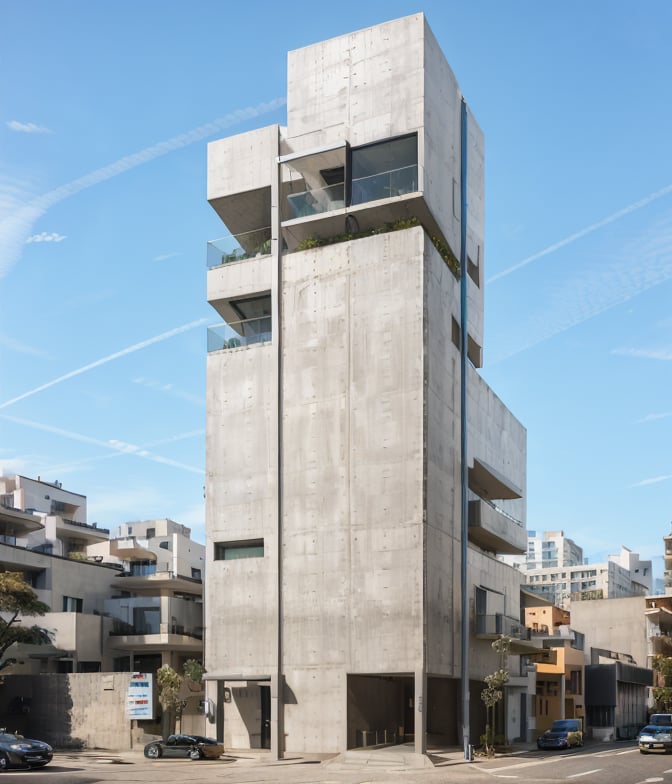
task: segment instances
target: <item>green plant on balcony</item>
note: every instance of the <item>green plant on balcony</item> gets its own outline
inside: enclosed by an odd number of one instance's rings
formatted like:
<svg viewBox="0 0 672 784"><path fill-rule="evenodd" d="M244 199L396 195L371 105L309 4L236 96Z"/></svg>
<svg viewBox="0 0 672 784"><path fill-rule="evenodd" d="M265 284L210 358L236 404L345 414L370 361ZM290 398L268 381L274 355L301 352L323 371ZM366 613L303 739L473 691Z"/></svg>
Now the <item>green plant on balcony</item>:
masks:
<svg viewBox="0 0 672 784"><path fill-rule="evenodd" d="M254 250L252 255L266 255L270 254L271 250L271 239L269 238L258 245Z"/></svg>
<svg viewBox="0 0 672 784"><path fill-rule="evenodd" d="M386 223L382 226L354 233L345 233L323 238L311 236L304 239L298 243L296 250L301 251L380 234L403 230L423 225L417 217L413 217L399 219L391 223ZM460 273L460 263L446 243L436 236L430 236L430 239L441 256L455 276L459 279Z"/></svg>
<svg viewBox="0 0 672 784"><path fill-rule="evenodd" d="M430 238L435 247L443 259L456 277L459 278L460 274L460 264L458 260L447 245L439 238L435 236L431 236Z"/></svg>
<svg viewBox="0 0 672 784"><path fill-rule="evenodd" d="M391 223L386 223L382 226L357 232L348 232L324 238L308 237L301 241L297 246L296 250L302 250L329 245L376 235L410 228L421 225L419 220L414 217L401 219Z"/></svg>

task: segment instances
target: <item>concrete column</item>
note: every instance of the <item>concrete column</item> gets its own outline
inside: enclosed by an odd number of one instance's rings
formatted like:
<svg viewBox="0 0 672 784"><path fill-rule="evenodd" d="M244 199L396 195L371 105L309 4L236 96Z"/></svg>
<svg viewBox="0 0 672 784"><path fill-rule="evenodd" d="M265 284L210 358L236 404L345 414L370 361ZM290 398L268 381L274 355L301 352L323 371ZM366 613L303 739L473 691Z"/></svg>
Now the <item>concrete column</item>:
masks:
<svg viewBox="0 0 672 784"><path fill-rule="evenodd" d="M415 691L414 712L414 749L415 753L422 754L426 752L426 695L427 680L425 670L417 670L415 673L415 680L414 687Z"/></svg>
<svg viewBox="0 0 672 784"><path fill-rule="evenodd" d="M279 690L281 687L280 679L277 673L271 676L270 694L271 700L271 758L276 761L283 757L282 740L281 701L279 698Z"/></svg>

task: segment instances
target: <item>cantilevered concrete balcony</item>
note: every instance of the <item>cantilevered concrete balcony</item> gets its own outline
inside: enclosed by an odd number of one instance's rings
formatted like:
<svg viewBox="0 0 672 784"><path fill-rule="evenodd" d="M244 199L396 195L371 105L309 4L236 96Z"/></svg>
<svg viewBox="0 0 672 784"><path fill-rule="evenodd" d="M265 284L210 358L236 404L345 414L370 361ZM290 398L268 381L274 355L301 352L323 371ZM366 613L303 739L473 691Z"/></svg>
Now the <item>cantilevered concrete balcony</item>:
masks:
<svg viewBox="0 0 672 784"><path fill-rule="evenodd" d="M30 513L4 506L0 506L0 541L10 544L16 544L16 537L24 537L30 533L44 529L44 525L39 517Z"/></svg>
<svg viewBox="0 0 672 784"><path fill-rule="evenodd" d="M109 529L101 528L94 524L90 524L76 521L58 516L49 516L47 520L55 519L56 536L60 539L67 538L77 540L84 545L95 544L109 540Z"/></svg>
<svg viewBox="0 0 672 784"><path fill-rule="evenodd" d="M493 614L477 614L475 620L475 636L480 639L497 639L503 635L509 637L520 640L529 640L531 636L529 629L524 626L518 619L499 613Z"/></svg>
<svg viewBox="0 0 672 784"><path fill-rule="evenodd" d="M496 553L507 554L524 554L527 549L527 532L522 523L483 499L476 499L469 502L468 520L469 524L468 531L469 540L483 549Z"/></svg>

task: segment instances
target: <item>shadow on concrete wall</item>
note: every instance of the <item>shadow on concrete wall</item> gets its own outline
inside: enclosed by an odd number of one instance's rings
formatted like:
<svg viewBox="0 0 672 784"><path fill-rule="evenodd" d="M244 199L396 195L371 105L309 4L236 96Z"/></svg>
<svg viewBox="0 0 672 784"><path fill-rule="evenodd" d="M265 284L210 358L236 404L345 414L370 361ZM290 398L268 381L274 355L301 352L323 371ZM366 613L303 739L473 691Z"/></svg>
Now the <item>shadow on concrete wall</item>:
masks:
<svg viewBox="0 0 672 784"><path fill-rule="evenodd" d="M15 731L25 736L42 740L57 748L82 748L84 744L82 740L72 735L72 717L73 705L69 680L66 675L51 674L49 675L23 675L5 676L0 687L0 713L2 724L10 731Z"/></svg>

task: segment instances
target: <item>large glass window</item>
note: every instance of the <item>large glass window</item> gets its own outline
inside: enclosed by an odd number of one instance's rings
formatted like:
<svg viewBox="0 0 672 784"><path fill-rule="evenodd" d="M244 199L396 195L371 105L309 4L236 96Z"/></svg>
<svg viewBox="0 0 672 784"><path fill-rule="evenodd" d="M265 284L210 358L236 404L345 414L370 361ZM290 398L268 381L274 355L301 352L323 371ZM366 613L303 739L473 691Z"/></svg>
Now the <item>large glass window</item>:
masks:
<svg viewBox="0 0 672 784"><path fill-rule="evenodd" d="M355 205L375 200L388 198L418 191L417 140L417 134L406 136L351 149L351 204Z"/></svg>

